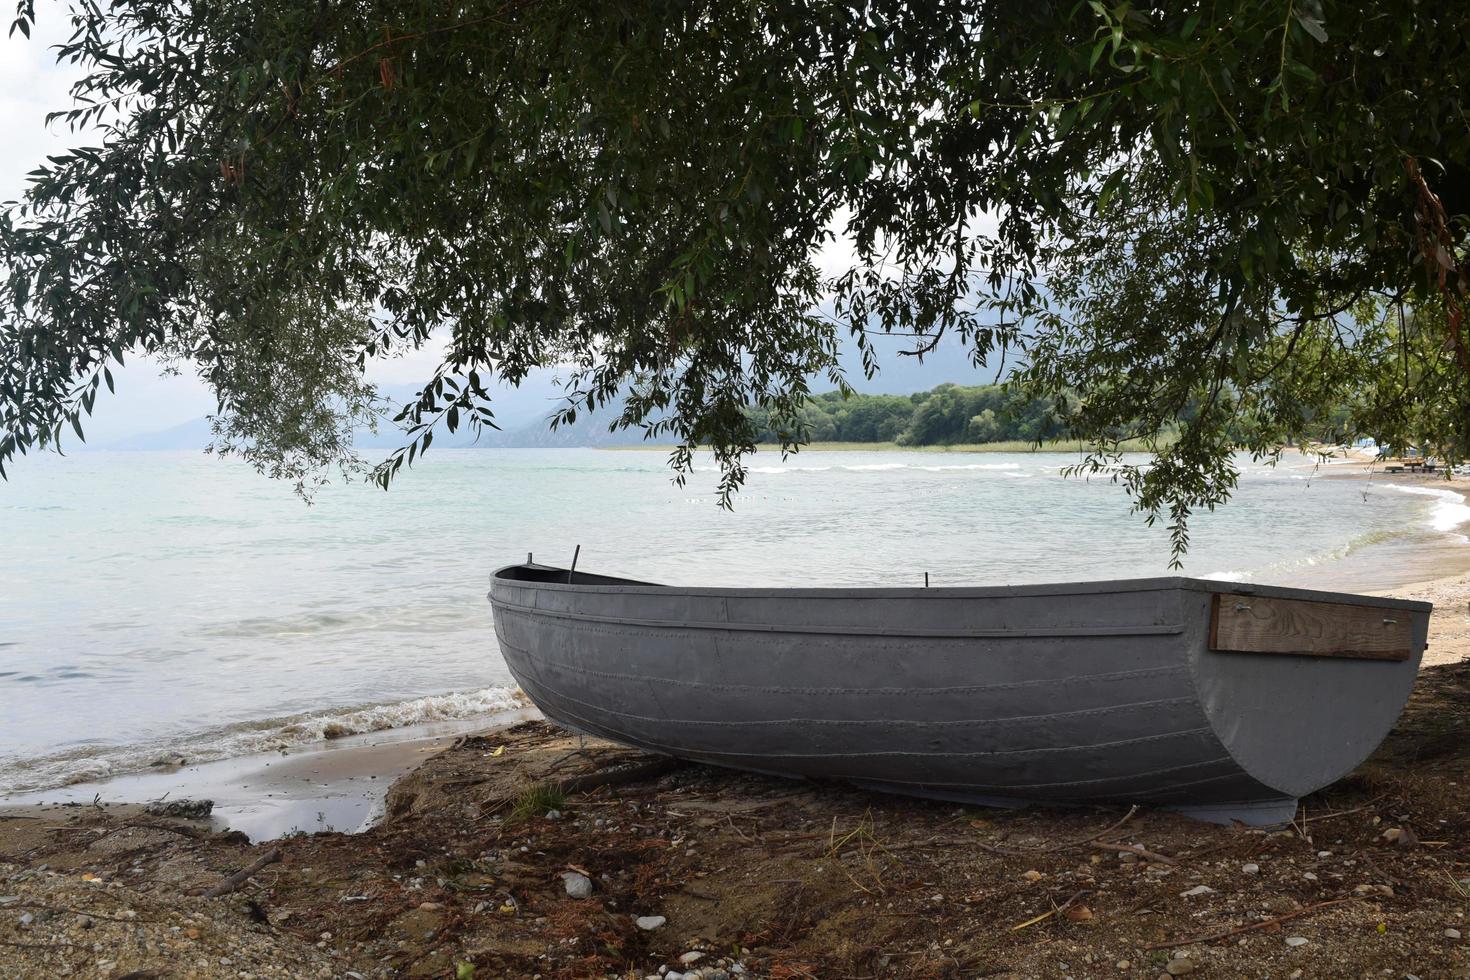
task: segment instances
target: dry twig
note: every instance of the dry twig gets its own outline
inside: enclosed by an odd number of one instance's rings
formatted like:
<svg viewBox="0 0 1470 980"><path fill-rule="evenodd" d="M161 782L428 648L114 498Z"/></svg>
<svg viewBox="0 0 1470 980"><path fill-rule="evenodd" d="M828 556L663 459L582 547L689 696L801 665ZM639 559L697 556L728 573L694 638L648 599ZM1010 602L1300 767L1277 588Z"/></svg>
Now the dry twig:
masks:
<svg viewBox="0 0 1470 980"><path fill-rule="evenodd" d="M1123 844L1104 842L1095 842L1090 846L1097 848L1132 853L1151 861L1172 865L1177 865L1177 860L1166 855L1151 851L1136 845Z"/></svg>
<svg viewBox="0 0 1470 980"><path fill-rule="evenodd" d="M1056 905L1049 911L1012 927L1011 931L1019 931L1036 924L1064 911L1080 898L1090 893L1090 889L1082 889L1074 894L1060 905Z"/></svg>
<svg viewBox="0 0 1470 980"><path fill-rule="evenodd" d="M1316 903L1287 914L1258 922L1208 935L1146 945L1143 949L1152 950L1170 948L1201 943L1213 942L1256 930L1280 924L1300 917L1314 911L1355 901L1354 896Z"/></svg>
<svg viewBox="0 0 1470 980"><path fill-rule="evenodd" d="M267 866L281 860L281 851L277 848L273 848L251 864L229 876L203 893L204 897L211 898L219 897L230 893L236 890L255 874Z"/></svg>

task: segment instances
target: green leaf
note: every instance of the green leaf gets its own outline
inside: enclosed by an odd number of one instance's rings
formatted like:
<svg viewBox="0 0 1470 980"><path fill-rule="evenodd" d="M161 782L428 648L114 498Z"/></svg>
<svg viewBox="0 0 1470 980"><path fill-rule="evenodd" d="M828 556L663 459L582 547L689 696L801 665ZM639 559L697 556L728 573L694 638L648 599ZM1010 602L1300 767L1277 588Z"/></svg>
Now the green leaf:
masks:
<svg viewBox="0 0 1470 980"><path fill-rule="evenodd" d="M1298 9L1293 11L1294 17L1304 30L1319 43L1327 43L1329 38L1321 20L1308 14L1302 10Z"/></svg>

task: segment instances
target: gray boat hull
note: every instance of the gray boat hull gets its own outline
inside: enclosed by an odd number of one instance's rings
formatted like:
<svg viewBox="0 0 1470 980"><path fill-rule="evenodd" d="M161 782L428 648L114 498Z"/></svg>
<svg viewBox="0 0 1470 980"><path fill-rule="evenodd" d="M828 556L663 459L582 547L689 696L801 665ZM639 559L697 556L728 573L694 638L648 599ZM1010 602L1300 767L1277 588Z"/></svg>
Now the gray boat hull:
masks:
<svg viewBox="0 0 1470 980"><path fill-rule="evenodd" d="M1270 824L1291 818L1298 798L1340 779L1373 752L1399 715L1415 679L1427 634L1430 606L1421 603L1177 578L979 589L682 589L522 564L495 572L490 596L501 653L522 689L550 719L576 731L676 757L764 773L842 779L890 792L990 804L1119 802L1180 808L1204 819ZM1404 650L1385 660L1378 653L1309 655L1222 651L1220 616L1252 617L1271 603L1328 613L1325 623L1286 630L1330 631L1338 609L1400 633Z"/></svg>

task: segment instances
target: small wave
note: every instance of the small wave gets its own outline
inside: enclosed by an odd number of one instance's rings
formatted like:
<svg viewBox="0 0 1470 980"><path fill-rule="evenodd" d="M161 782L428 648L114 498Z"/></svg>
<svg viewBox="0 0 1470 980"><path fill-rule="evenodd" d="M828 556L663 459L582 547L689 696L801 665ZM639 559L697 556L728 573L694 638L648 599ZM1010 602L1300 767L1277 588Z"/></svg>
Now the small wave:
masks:
<svg viewBox="0 0 1470 980"><path fill-rule="evenodd" d="M1434 530L1444 532L1453 531L1463 524L1470 522L1470 503L1464 495L1453 490L1398 484L1386 484L1395 490L1406 493L1436 498L1436 503L1431 507L1429 523Z"/></svg>
<svg viewBox="0 0 1470 980"><path fill-rule="evenodd" d="M343 736L383 731L422 723L463 719L524 707L526 698L519 690L508 687L492 687L478 690L427 696L403 701L369 705L249 722L142 744L84 748L8 763L0 776L0 795L4 795L96 780L147 769L163 760L186 759L190 765L309 744Z"/></svg>
<svg viewBox="0 0 1470 980"><path fill-rule="evenodd" d="M843 465L841 469L854 472L871 471L886 471L904 469L908 468L908 464L902 463L880 463L878 464L865 464Z"/></svg>
<svg viewBox="0 0 1470 980"><path fill-rule="evenodd" d="M1254 569L1218 571L1199 576L1204 579L1229 582L1274 581L1277 574L1295 572L1341 561L1365 548L1398 539L1412 532L1402 529L1378 529L1360 534L1338 546L1325 551L1285 558Z"/></svg>
<svg viewBox="0 0 1470 980"><path fill-rule="evenodd" d="M930 472L963 471L1013 471L1021 469L1020 463L973 463L971 464L934 465L915 467L919 469Z"/></svg>
<svg viewBox="0 0 1470 980"><path fill-rule="evenodd" d="M762 474L778 474L800 472L825 472L834 468L830 466L751 466L748 472Z"/></svg>

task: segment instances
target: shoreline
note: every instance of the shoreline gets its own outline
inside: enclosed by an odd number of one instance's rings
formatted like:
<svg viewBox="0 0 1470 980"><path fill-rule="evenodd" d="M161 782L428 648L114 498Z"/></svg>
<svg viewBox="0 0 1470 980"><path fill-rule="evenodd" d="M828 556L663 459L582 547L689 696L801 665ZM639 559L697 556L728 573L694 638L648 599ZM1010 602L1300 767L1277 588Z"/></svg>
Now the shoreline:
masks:
<svg viewBox="0 0 1470 980"><path fill-rule="evenodd" d="M0 977L166 975L181 969L200 978L584 977L742 980L746 977L1076 977L1400 975L1470 978L1466 892L1470 882L1470 747L1460 734L1470 722L1470 663L1426 669L1400 722L1376 755L1348 777L1306 800L1290 830L1205 825L1166 811L1117 807L988 809L867 792L838 782L794 780L666 762L533 721L459 738L392 785L385 819L361 834L316 833L256 846L183 820L142 820L131 811L87 807L0 816L0 942Z"/></svg>
<svg viewBox="0 0 1470 980"><path fill-rule="evenodd" d="M541 717L534 707L521 707L468 718L420 723L290 747L286 750L247 754L181 766L162 767L0 797L0 817L99 807L128 812L152 801L209 799L214 805L207 825L215 832L238 831L253 841L267 841L293 834L326 832L357 833L370 827L383 815L383 800L391 785L467 734Z"/></svg>

